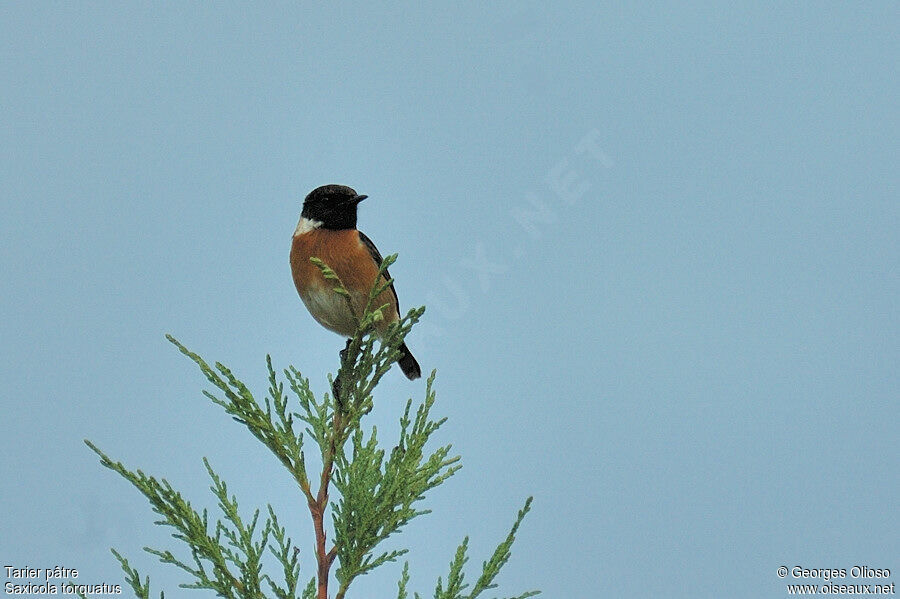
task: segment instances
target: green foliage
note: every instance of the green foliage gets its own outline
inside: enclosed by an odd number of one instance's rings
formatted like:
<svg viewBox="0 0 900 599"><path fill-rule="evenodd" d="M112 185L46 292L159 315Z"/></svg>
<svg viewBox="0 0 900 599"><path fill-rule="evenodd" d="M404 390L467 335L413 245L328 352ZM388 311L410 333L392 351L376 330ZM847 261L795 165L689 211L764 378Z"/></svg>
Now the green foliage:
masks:
<svg viewBox="0 0 900 599"><path fill-rule="evenodd" d="M337 561L335 576L339 586L335 599L342 599L355 579L407 553L406 549L379 550L380 544L415 518L430 511L416 507L426 494L452 476L462 466L448 444L431 451L426 449L432 436L446 420L429 416L435 401L433 372L427 381L425 399L415 407L410 399L399 422L399 437L389 452L381 446L374 426L366 431L362 422L373 406L373 389L400 355L399 346L425 310L419 307L375 336L372 331L384 319L383 306L372 308L372 303L393 281L374 285L363 314L356 314L358 330L342 352L338 375L331 380L333 393L317 397L310 388L309 380L292 366L283 371L284 379L280 379L267 355L268 392L260 403L245 384L220 362L211 365L171 336L166 337L197 366L216 391L202 393L243 426L276 456L297 484L309 508L316 533L316 575L301 587L300 551L281 524L272 506L241 515L236 498L204 457L204 462L221 517L212 518L206 509L199 511L164 479L158 479L113 460L90 441L84 441L99 457L102 465L120 474L144 495L159 518L155 523L172 529L172 536L185 546L188 557L177 557L173 551L146 547L147 552L187 573L191 579L182 588L207 589L228 599L309 599L327 597L330 567ZM508 536L487 561L469 594L463 596L467 538L452 561L445 589L439 578L435 599L472 599L495 586L493 581L507 560L516 532L532 501L529 497ZM112 550L137 598L150 599L150 577L142 578L123 556ZM351 298L336 273L319 260L312 259L353 310ZM310 438L317 450L321 472L311 478L303 444ZM324 516L331 507L333 545L327 548ZM398 585L398 599L407 599L408 563ZM383 274L397 256L387 256L380 269ZM329 492L336 491L336 500L329 500Z"/></svg>
<svg viewBox="0 0 900 599"><path fill-rule="evenodd" d="M442 483L460 468L458 457L449 457L450 445L439 448L429 457L425 457L424 446L432 433L438 429L445 419L436 422L429 420L429 412L435 400L432 374L427 383L426 400L418 409L414 423L409 417L412 402L408 401L400 423L400 438L385 462L385 451L379 448L374 427L366 441L360 428L354 431L351 442L352 450L348 456L344 451L337 456L334 483L342 498L333 506L335 535L347 541L338 545L338 556L341 564L336 573L342 588L347 587L354 578L402 555L407 550L397 550L374 556L373 551L378 544L418 515L426 514L430 510L417 510L412 507L426 492Z"/></svg>
<svg viewBox="0 0 900 599"><path fill-rule="evenodd" d="M211 489L217 498L225 519L218 519L211 524L207 510L197 511L165 479L159 480L138 470L130 471L120 462L115 462L89 441L85 443L99 455L102 465L118 473L135 486L149 501L154 512L162 517L156 524L174 528L172 536L188 545L191 553L191 563L179 559L170 551L145 547L145 551L158 557L161 562L172 564L188 573L194 578L194 582L180 585L185 588L211 589L219 596L235 599L263 598L262 585L269 578L261 573L261 558L275 523L270 517L258 533L259 509L251 517L249 524L245 524L238 513L236 499L227 495L227 488L204 459L213 483ZM114 552L126 573L126 579L139 597L146 598L149 593L149 579L142 584L137 574L119 554Z"/></svg>
<svg viewBox="0 0 900 599"><path fill-rule="evenodd" d="M149 577L145 577L143 583L137 570L130 566L128 561L113 548L111 551L120 564L125 574L125 580L133 589L138 599L150 599L150 588ZM165 599L164 593L160 591L160 599Z"/></svg>
<svg viewBox="0 0 900 599"><path fill-rule="evenodd" d="M438 599L476 599L483 591L495 588L494 580L502 568L509 560L516 533L525 515L529 512L533 497L529 497L523 507L519 512L510 532L507 536L498 546L489 560L483 562L481 574L468 594L463 594L463 590L469 586L464 582L463 567L467 561L468 537L460 544L450 565L446 588L443 587L441 578L438 579L434 597ZM524 599L537 595L540 591L531 591L509 599ZM405 585L401 583L401 591Z"/></svg>

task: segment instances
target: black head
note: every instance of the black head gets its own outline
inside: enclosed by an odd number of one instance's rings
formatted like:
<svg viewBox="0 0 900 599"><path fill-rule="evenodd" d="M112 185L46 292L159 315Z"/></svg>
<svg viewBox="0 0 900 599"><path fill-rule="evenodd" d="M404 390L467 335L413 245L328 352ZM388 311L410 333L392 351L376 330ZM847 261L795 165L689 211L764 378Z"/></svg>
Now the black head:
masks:
<svg viewBox="0 0 900 599"><path fill-rule="evenodd" d="M316 188L305 197L301 217L321 222L323 228L333 230L352 229L356 227L357 217L357 205L368 196L356 194L352 188L341 185L327 185Z"/></svg>

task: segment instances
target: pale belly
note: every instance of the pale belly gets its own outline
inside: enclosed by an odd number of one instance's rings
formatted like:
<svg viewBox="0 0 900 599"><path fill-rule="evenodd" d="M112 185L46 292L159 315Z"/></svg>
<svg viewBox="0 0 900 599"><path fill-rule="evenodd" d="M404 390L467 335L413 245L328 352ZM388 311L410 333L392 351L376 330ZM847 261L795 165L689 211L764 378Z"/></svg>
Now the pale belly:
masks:
<svg viewBox="0 0 900 599"><path fill-rule="evenodd" d="M324 231L316 228L295 235L292 242L291 267L295 285L304 304L316 321L326 328L345 337L353 337L357 328L356 316L362 318L366 305L369 291L377 274L377 266L354 230L340 231ZM335 282L324 279L319 269L310 262L309 256L319 257L338 275L343 283L351 292L353 311L346 298L334 292ZM386 290L373 302L371 309L386 304L390 306L384 313L385 319L376 325L376 332L381 334L387 325L399 319L395 297L391 290Z"/></svg>
<svg viewBox="0 0 900 599"><path fill-rule="evenodd" d="M346 299L329 288L315 285L307 288L306 292L301 294L301 298L308 310L318 323L326 328L345 337L351 337L355 334L357 323Z"/></svg>

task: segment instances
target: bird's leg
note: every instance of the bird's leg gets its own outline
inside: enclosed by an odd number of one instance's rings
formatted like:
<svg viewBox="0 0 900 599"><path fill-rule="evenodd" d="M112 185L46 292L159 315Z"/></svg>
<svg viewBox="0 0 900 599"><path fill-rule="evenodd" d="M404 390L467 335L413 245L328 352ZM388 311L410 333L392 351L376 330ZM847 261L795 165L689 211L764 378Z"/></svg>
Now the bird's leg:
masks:
<svg viewBox="0 0 900 599"><path fill-rule="evenodd" d="M340 396L341 381L340 380L340 370L334 380L332 387L334 397L337 405L343 410L343 402ZM344 349L339 352L341 368L342 368L352 340L348 338Z"/></svg>

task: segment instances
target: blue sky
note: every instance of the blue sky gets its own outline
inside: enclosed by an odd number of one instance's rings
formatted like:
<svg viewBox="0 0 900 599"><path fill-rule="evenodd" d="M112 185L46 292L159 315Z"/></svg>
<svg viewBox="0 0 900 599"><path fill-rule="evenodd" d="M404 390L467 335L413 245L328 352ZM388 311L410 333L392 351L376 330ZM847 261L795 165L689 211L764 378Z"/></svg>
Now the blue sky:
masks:
<svg viewBox="0 0 900 599"><path fill-rule="evenodd" d="M5 565L77 567L86 583L122 580L107 547L116 546L174 598L182 577L140 552L143 546L172 546L137 492L100 466L81 440L88 437L118 460L168 479L197 505L212 505L201 457L207 456L248 509L271 501L300 539L311 532L302 501L274 458L202 396L202 376L163 338L167 331L210 360L221 360L262 393L266 354L311 376L321 391L343 341L313 323L293 289L286 256L304 195L319 184L344 183L371 197L361 207L360 226L385 252L401 254L393 272L403 306L428 305L424 321L408 340L425 370L438 369L436 413L450 417L440 437L463 455L464 469L427 500L434 513L414 522L400 539L409 546L413 588L427 595L464 534L471 534L472 567L487 557L527 495L536 496L500 585L507 595L538 587L549 596L786 596L778 566L900 568L898 397L898 209L897 6L893 3L614 5L518 2L476 6L243 5L6 3L0 9L0 225L2 396L0 557ZM372 421L388 434L408 396L421 398L424 386L393 371L381 387ZM358 580L357 596L393 596L399 565Z"/></svg>

